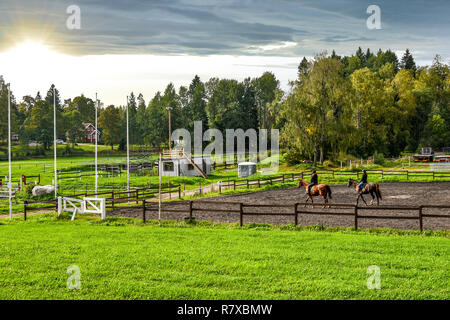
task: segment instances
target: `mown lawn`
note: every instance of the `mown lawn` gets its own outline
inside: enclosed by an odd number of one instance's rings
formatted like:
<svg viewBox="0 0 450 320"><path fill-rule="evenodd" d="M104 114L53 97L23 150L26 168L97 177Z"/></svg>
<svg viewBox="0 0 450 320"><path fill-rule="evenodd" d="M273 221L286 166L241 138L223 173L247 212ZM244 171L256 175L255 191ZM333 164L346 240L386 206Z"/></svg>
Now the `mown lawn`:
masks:
<svg viewBox="0 0 450 320"><path fill-rule="evenodd" d="M103 222L91 217L82 217L73 222L69 221L67 215L57 220L54 214L32 215L26 223L17 218L12 221L0 220L0 299L448 299L450 295L449 270L450 241L448 232L427 233L392 231L352 231L348 229L316 231L311 227L276 227L251 225L243 228L229 224L166 222L160 227L153 221L144 226L142 222L129 219L109 219ZM377 265L381 270L381 290L369 290L366 285L367 267ZM70 265L77 265L81 271L81 290L69 290L66 285L69 275L65 272Z"/></svg>

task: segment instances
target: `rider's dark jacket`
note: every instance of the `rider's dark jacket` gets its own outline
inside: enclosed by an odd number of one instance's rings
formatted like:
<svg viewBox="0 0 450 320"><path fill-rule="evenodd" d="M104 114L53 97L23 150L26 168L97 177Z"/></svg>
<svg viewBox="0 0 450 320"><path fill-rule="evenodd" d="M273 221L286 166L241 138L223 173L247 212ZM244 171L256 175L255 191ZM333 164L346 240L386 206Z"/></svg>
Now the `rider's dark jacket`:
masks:
<svg viewBox="0 0 450 320"><path fill-rule="evenodd" d="M368 180L367 173L363 173L360 183L365 183L365 184L369 183L366 181Z"/></svg>
<svg viewBox="0 0 450 320"><path fill-rule="evenodd" d="M317 173L313 173L311 176L311 184L316 185L318 184L318 177Z"/></svg>

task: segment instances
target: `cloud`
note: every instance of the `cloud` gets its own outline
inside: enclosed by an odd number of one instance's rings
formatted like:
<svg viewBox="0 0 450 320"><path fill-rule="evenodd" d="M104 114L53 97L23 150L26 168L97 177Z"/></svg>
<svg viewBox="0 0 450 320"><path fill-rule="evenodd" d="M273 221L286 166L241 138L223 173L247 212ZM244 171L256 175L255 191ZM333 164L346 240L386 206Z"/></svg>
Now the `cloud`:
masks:
<svg viewBox="0 0 450 320"><path fill-rule="evenodd" d="M81 8L82 30L68 30L65 23L68 16L65 9L74 2L66 0L16 0L0 3L0 50L10 47L12 42L28 37L41 38L58 50L75 55L106 54L129 54L210 55L214 54L295 56L312 55L320 51L334 49L341 54L353 53L356 47L385 48L403 50L407 47L431 58L437 52L446 57L450 57L449 20L447 16L450 8L450 2L446 0L423 1L419 0L379 0L375 3L381 7L383 30L370 30L366 29L367 7L373 3L359 0L277 0L165 0L80 0L74 1ZM284 46L285 42L293 45Z"/></svg>

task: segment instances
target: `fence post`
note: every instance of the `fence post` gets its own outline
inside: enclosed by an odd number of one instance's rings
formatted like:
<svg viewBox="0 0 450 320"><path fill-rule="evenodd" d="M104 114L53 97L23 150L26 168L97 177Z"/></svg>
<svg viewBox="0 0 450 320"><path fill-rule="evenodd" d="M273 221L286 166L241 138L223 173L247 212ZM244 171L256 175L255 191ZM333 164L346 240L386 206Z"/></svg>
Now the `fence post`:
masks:
<svg viewBox="0 0 450 320"><path fill-rule="evenodd" d="M422 217L423 210L423 206L420 206L419 209L419 224L420 230L422 233L423 229L423 215Z"/></svg>
<svg viewBox="0 0 450 320"><path fill-rule="evenodd" d="M282 180L283 185L285 182L285 176L283 173Z"/></svg>
<svg viewBox="0 0 450 320"><path fill-rule="evenodd" d="M181 186L179 183L178 189L179 199L181 199Z"/></svg>
<svg viewBox="0 0 450 320"><path fill-rule="evenodd" d="M292 173L292 181L294 181L294 173Z"/></svg>
<svg viewBox="0 0 450 320"><path fill-rule="evenodd" d="M138 200L139 196L138 191L139 193L139 189L136 189L136 204L138 204Z"/></svg>
<svg viewBox="0 0 450 320"><path fill-rule="evenodd" d="M247 178L247 189L249 189L249 180Z"/></svg>
<svg viewBox="0 0 450 320"><path fill-rule="evenodd" d="M358 229L358 208L356 205L354 210L355 218L355 231L359 230Z"/></svg>
<svg viewBox="0 0 450 320"><path fill-rule="evenodd" d="M146 221L146 204L145 206L146 200L144 200L146 199L142 200L142 206L143 220L144 225Z"/></svg>
<svg viewBox="0 0 450 320"><path fill-rule="evenodd" d="M220 182L219 184L219 194L223 193L222 192L222 186Z"/></svg>
<svg viewBox="0 0 450 320"><path fill-rule="evenodd" d="M298 207L298 203L297 202L294 206L295 220L295 224L297 227L298 223L298 216L297 211Z"/></svg>
<svg viewBox="0 0 450 320"><path fill-rule="evenodd" d="M24 202L24 219L26 222L27 218L27 206L28 202L26 199Z"/></svg>
<svg viewBox="0 0 450 320"><path fill-rule="evenodd" d="M235 189L236 191L236 180L233 180L234 191Z"/></svg>
<svg viewBox="0 0 450 320"><path fill-rule="evenodd" d="M240 203L240 225L242 228L243 224L243 203Z"/></svg>
<svg viewBox="0 0 450 320"><path fill-rule="evenodd" d="M193 210L193 201L190 201L189 204L189 219L192 220Z"/></svg>

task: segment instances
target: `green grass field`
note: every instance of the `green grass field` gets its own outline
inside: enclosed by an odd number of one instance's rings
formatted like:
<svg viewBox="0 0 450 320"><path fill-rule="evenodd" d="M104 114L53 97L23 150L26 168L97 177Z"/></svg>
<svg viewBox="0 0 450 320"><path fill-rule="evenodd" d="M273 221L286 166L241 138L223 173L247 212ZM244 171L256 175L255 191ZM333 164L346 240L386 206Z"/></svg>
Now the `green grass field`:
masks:
<svg viewBox="0 0 450 320"><path fill-rule="evenodd" d="M415 231L373 230L355 232L349 229L327 229L319 232L320 227L278 227L251 225L241 228L236 225L204 223L164 222L160 228L154 221L144 225L139 221L117 218L104 221L88 216L69 222L69 214L58 220L54 214L32 215L26 223L18 219L0 221L0 299L449 299L450 285L448 275L450 271L450 241L448 231L421 233ZM381 290L369 290L366 285L367 267L377 265L381 271ZM66 285L69 276L66 272L70 265L77 265L81 271L81 290L69 290Z"/></svg>

